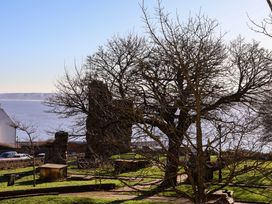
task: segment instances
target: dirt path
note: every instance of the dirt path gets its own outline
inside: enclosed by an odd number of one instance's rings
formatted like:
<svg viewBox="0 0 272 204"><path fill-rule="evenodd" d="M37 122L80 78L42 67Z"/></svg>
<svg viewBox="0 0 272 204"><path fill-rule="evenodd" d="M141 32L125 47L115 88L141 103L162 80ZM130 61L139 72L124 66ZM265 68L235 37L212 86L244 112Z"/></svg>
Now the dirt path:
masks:
<svg viewBox="0 0 272 204"><path fill-rule="evenodd" d="M192 202L188 199L184 198L170 197L154 195L152 196L144 196L139 194L141 193L137 193L137 190L143 190L155 184L161 183L161 179L156 179L149 182L142 182L138 185L134 185L133 188L132 188L128 186L124 186L117 189L115 189L111 191L94 191L90 192L74 193L60 194L60 195L85 197L110 199L123 201L130 200L143 200L154 201L154 203L160 202L171 203L179 203L190 204L194 203ZM186 179L186 175L183 174L178 176L178 182L182 182Z"/></svg>
<svg viewBox="0 0 272 204"><path fill-rule="evenodd" d="M137 190L142 190L146 188L150 188L150 186L161 182L161 179L157 179L150 182L145 182L138 185L133 186L133 188L126 186L115 189L111 191L98 191L86 192L78 193L60 194L62 195L73 196L86 197L97 198L101 198L117 200L123 201L130 200L143 200L152 201L155 203L159 202L172 203L192 204L194 202L192 202L188 199L184 198L170 197L154 195L152 196L144 196L137 193ZM178 178L178 182L180 182L186 179L185 175L180 175Z"/></svg>
<svg viewBox="0 0 272 204"><path fill-rule="evenodd" d="M93 198L97 198L110 199L123 201L132 200L143 200L152 201L155 203L159 202L172 203L192 204L193 202L190 201L190 200L183 198L170 197L160 196L152 196L148 197L139 195L125 194L124 192L110 191L104 192L106 191L99 191L95 192L89 192L77 193L61 194L59 195L70 196L89 197Z"/></svg>

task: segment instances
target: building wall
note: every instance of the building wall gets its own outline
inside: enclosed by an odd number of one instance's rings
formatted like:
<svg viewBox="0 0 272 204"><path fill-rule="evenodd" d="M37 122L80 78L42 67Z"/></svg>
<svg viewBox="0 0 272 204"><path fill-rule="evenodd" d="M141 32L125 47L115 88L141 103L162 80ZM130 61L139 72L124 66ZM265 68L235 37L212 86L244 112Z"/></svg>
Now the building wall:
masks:
<svg viewBox="0 0 272 204"><path fill-rule="evenodd" d="M4 110L0 108L0 144L5 144L13 146L14 145L15 147L16 141L16 129L10 125L14 124L13 122L5 112Z"/></svg>

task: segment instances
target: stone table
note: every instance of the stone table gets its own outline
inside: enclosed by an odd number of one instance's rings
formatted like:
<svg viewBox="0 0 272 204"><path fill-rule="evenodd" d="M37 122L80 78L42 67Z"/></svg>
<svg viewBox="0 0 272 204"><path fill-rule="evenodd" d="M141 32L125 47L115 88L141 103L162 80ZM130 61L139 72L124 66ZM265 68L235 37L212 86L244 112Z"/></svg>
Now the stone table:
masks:
<svg viewBox="0 0 272 204"><path fill-rule="evenodd" d="M59 180L63 179L67 177L67 165L59 164L48 163L39 167L40 175L40 179L44 181L52 181Z"/></svg>

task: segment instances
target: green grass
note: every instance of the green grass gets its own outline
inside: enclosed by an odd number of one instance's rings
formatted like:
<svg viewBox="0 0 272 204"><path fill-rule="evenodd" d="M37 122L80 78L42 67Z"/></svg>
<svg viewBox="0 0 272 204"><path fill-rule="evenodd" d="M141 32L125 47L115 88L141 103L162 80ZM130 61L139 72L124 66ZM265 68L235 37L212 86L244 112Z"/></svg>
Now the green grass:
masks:
<svg viewBox="0 0 272 204"><path fill-rule="evenodd" d="M44 182L42 183L38 181L36 187L33 187L32 184L32 176L28 176L24 177L15 181L15 185L13 186L7 186L7 182L1 182L0 185L1 191L20 190L30 189L35 188L49 188L53 187L70 186L74 186L92 184L99 184L100 182L100 180L97 179L89 181L64 181L48 182ZM105 179L101 179L101 184L102 183L112 183L116 184L117 187L123 186L122 182L118 180Z"/></svg>
<svg viewBox="0 0 272 204"><path fill-rule="evenodd" d="M18 190L31 189L35 187L32 186L33 182L33 176L31 175L22 177L18 179L16 179L15 184L12 186L7 186L7 179L6 179L2 176L7 173L17 173L31 170L31 166L30 168L21 168L14 170L10 171L6 170L1 170L0 173L0 187L1 191ZM91 184L108 183L113 183L118 187L124 186L125 184L121 181L117 179L96 179L92 180L74 181L70 181L62 180L64 181L46 182L41 182L37 179L37 184L35 188L47 188L53 187L70 186L74 186ZM156 167L150 167L142 169L141 169L137 171L128 173L124 173L117 176L136 177L146 175L147 177L153 175L151 176L156 176L161 177L162 173L163 172ZM101 171L99 174L98 174L99 170L95 170L69 169L68 172L70 173L74 173L76 172L81 174L84 172L86 175L102 175ZM127 184L132 185L136 184L140 181L136 180L131 180L133 181L126 181ZM141 180L141 182L148 182L154 180L154 178L146 178ZM37 174L35 178L39 179L39 174ZM105 173L105 175L107 175L111 176L113 174L109 174Z"/></svg>
<svg viewBox="0 0 272 204"><path fill-rule="evenodd" d="M128 200L129 201L121 200L101 199L95 199L83 197L62 196L38 196L36 197L32 197L20 198L5 200L1 201L1 204L19 204L17 203L24 204L120 204L118 203L127 204L150 204L155 202L148 201L144 201Z"/></svg>
<svg viewBox="0 0 272 204"><path fill-rule="evenodd" d="M237 166L236 171L242 170L245 166L249 167L252 165L256 165L256 167L246 172L239 175L234 176L233 180L232 178L232 183L244 184L251 185L272 185L272 162L264 162L256 163L256 161L252 161L242 162ZM228 178L233 167L234 166L229 166L222 169L222 174L223 180ZM214 171L214 179L217 180L218 178L218 171Z"/></svg>
<svg viewBox="0 0 272 204"><path fill-rule="evenodd" d="M272 203L272 190L267 189L255 188L248 188L232 187L228 187L225 189L231 190L234 192L233 196L235 201L254 202L261 202Z"/></svg>
<svg viewBox="0 0 272 204"><path fill-rule="evenodd" d="M164 173L161 169L155 166L153 166L151 167L143 168L136 171L128 172L119 174L119 176L134 177L141 177L139 176L145 177L149 177L147 176L162 178L162 177Z"/></svg>
<svg viewBox="0 0 272 204"><path fill-rule="evenodd" d="M226 189L234 192L233 197L235 201L250 202L259 203L257 202L272 203L272 189L251 188L241 187L226 187L223 189ZM177 189L188 194L192 196L193 195L193 191L191 186L189 185L181 185L177 187ZM167 196L178 196L174 190L168 189L169 190L161 193L160 194L160 195ZM218 186L216 186L211 186L211 188L214 188Z"/></svg>
<svg viewBox="0 0 272 204"><path fill-rule="evenodd" d="M160 154L152 155L147 153L146 155L142 154L133 153L133 152L131 153L119 154L111 156L110 159L113 160L119 159L136 160L142 160L140 159L147 160L151 160L163 162L166 160L166 155L163 154L159 155Z"/></svg>
<svg viewBox="0 0 272 204"><path fill-rule="evenodd" d="M70 165L68 168L68 175L74 174L89 175L98 175L102 176L103 175L107 175L109 176L114 175L114 168L110 166L109 166L105 168L101 168L85 169L77 169L79 168L75 165Z"/></svg>
<svg viewBox="0 0 272 204"><path fill-rule="evenodd" d="M121 159L130 159L128 160L135 159L144 159L146 158L142 155L134 153L126 153L124 154L120 154L114 155L110 157L112 160Z"/></svg>
<svg viewBox="0 0 272 204"><path fill-rule="evenodd" d="M2 191L17 190L21 190L34 188L32 185L33 183L33 176L31 175L22 177L18 179L16 179L15 184L12 186L7 186L7 179L3 176L4 174L13 173L20 173L33 170L32 169L32 167L29 167L25 168L20 168L12 170L0 170L0 190ZM37 184L35 188L45 188L55 187L66 186L70 186L85 185L90 184L107 183L114 183L118 187L123 185L121 181L114 179L104 179L100 180L96 179L87 181L67 181L65 180L61 181L49 182L41 182L37 179L39 179L39 174L36 175L37 180Z"/></svg>
<svg viewBox="0 0 272 204"><path fill-rule="evenodd" d="M32 171L33 169L33 167L26 167L24 168L10 169L4 170L0 170L0 176L3 176L4 174L19 173L25 172L28 171Z"/></svg>
<svg viewBox="0 0 272 204"><path fill-rule="evenodd" d="M255 168L248 171L240 175L236 175L232 180L231 183L238 184L245 184L249 186L264 185L271 186L271 187L265 189L263 188L259 188L237 187L227 187L225 188L234 191L234 199L236 200L248 202L261 202L272 203L272 166L272 162L268 162L252 160L248 160L240 163L236 168L236 171L242 170L246 167L254 166ZM223 180L228 178L230 173L233 166L229 166L225 167L222 171ZM218 170L214 174L214 179L217 180L218 178Z"/></svg>
<svg viewBox="0 0 272 204"><path fill-rule="evenodd" d="M253 170L241 175L234 177L232 183L242 183L258 185L272 185L272 162L261 162L257 169ZM226 188L234 191L234 197L236 200L256 202L265 202L269 203L272 199L272 187L268 189L255 188L235 187L226 187ZM14 170L0 170L0 187L1 191L16 190L29 189L33 188L32 185L32 175L23 177L17 180L16 181L14 186L7 187L7 180L3 176L4 174L13 173L18 173L32 170L32 167L27 167ZM164 171L158 167L154 166L152 166L145 168L141 169L132 172L122 173L116 176L131 177L147 177L139 181L139 179L133 180L127 183L131 185L137 184L140 182L147 182L152 181L157 178L163 178ZM95 179L97 180L83 181L61 181L41 183L38 180L36 188L46 188L62 186L74 186L91 184L108 183L115 183L117 187L124 186L124 183L119 180L115 179L101 179L103 180ZM106 175L110 176L114 175L114 171L113 167L107 166L106 168L90 169L77 169L76 166L70 166L68 169L68 173L73 174L100 175ZM188 193L192 195L192 189L190 185L184 185L179 186L178 189ZM246 164L248 166L253 164L257 161L246 161L248 162L243 162L236 168L239 170L243 169ZM230 171L230 166L223 169L223 178L227 178ZM162 195L171 196L176 196L175 192L171 191L163 192ZM217 180L218 176L218 170L214 174L214 179ZM151 187L144 190L148 191L153 189L157 186L151 186ZM183 173L185 171L181 167L179 173ZM36 178L39 178L38 174Z"/></svg>

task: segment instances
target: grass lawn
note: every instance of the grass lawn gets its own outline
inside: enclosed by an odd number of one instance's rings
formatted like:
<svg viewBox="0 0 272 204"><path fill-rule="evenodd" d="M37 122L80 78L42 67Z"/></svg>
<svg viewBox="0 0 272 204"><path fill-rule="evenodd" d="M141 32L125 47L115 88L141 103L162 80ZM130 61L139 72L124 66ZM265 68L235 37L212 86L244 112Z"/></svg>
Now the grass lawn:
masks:
<svg viewBox="0 0 272 204"><path fill-rule="evenodd" d="M25 172L32 170L32 167L28 167L26 168L21 168L10 170L0 170L0 187L1 191L19 190L28 189L34 188L32 185L33 183L33 176L31 175L22 177L18 179L16 179L15 184L12 186L7 186L7 180L4 176L4 174ZM116 184L117 187L123 185L121 181L114 179L100 179L102 180L94 179L96 180L76 181L69 181L63 180L65 181L47 182L41 182L37 179L37 184L35 188L42 188L46 188L64 186L73 186L91 184L108 183L112 183ZM35 178L39 179L39 174L37 174Z"/></svg>
<svg viewBox="0 0 272 204"><path fill-rule="evenodd" d="M146 158L142 155L134 153L126 153L124 154L120 154L114 155L110 157L112 160L121 159L132 159L130 160L135 159L144 159Z"/></svg>
<svg viewBox="0 0 272 204"><path fill-rule="evenodd" d="M113 176L114 174L114 168L109 166L109 167L104 168L88 169L80 169L76 166L78 165L69 165L68 168L68 174L73 174L90 175L98 175L103 176L101 175Z"/></svg>
<svg viewBox="0 0 272 204"><path fill-rule="evenodd" d="M254 163L255 161L250 160L252 161L242 162L242 163L238 165L237 170L241 170L246 166L256 165L256 167L255 168L248 171L239 175L237 175L232 179L232 183L252 185L265 185L272 186L272 162L266 162ZM223 180L228 178L232 168L232 166L231 166L223 168L222 170L222 174ZM214 171L214 179L217 180L218 178L218 171Z"/></svg>
<svg viewBox="0 0 272 204"><path fill-rule="evenodd" d="M253 202L257 203L259 202L272 203L272 189L268 190L270 189L251 188L230 187L228 187L226 188L226 189L234 191L234 195L233 196L236 202L237 201Z"/></svg>
<svg viewBox="0 0 272 204"><path fill-rule="evenodd" d="M150 176L151 177L163 178L163 174L164 174L162 170L159 168L155 166L150 167L144 168L143 168L136 171L123 173L119 174L119 176L134 177L140 177L138 176L146 177Z"/></svg>
<svg viewBox="0 0 272 204"><path fill-rule="evenodd" d="M1 191L19 190L28 189L34 188L32 185L33 183L33 176L31 175L22 177L16 180L14 186L7 186L7 179L2 175L10 173L17 173L24 172L32 170L32 167L25 168L20 168L13 170L0 170L0 187ZM62 181L48 182L41 182L37 179L37 184L35 188L40 188L45 188L65 186L72 186L92 184L107 183L114 183L118 187L126 185L121 181L117 179L95 179L93 180L71 181L66 180ZM147 167L134 172L124 173L116 176L132 177L145 176L149 176L161 178L163 172L159 168L155 167ZM74 167L68 169L68 174L72 174L77 173L77 174L96 175L106 175L111 176L113 175L110 170L108 175L106 171L98 173L98 170L77 169ZM135 180L125 182L129 185L138 184L139 181ZM146 178L141 180L141 182L148 182L153 180L156 178ZM39 179L39 174L37 174L35 178Z"/></svg>
<svg viewBox="0 0 272 204"><path fill-rule="evenodd" d="M234 199L240 201L263 202L272 203L272 162L263 162L258 168L241 175L234 177L233 183L241 183L259 185L271 185L271 187L266 189L257 188L235 187L231 187L227 186L226 189L234 191ZM7 186L7 181L3 176L4 174L31 171L33 167L27 167L14 170L0 170L0 187L1 191L29 189L33 188L32 185L32 175L27 176L17 179L14 186ZM42 183L38 181L36 188L47 188L61 186L74 186L90 184L109 183L114 183L118 187L124 186L124 183L116 179L101 179L103 180L95 179L97 180L81 181L66 181L48 182ZM45 196L43 197L37 197L33 198L33 202L40 203L42 202L47 203L86 203L117 203L121 201L115 201L95 200L83 198L79 201L82 198L63 198L59 196ZM132 172L122 173L116 176L129 177L148 177L141 180L140 182L149 182L159 178L163 178L164 172L158 167L153 166L145 168ZM100 175L105 175L112 176L114 175L112 166L104 169L89 170L79 169L72 165L68 169L68 174L77 174ZM178 188L184 192L192 194L192 189L190 185L181 184ZM161 194L165 196L176 196L175 192L170 190ZM227 167L223 169L223 178L226 178L230 171ZM28 203L32 203L27 201L28 198L20 198L17 203ZM242 163L238 168L244 168L244 165L249 165L252 161L247 161L246 163ZM138 184L139 180L133 180L135 181L126 182L131 185ZM16 203L15 201L10 200L8 201L1 201L0 203ZM151 186L144 190L149 191L157 186ZM218 170L214 174L215 181L218 177ZM179 173L183 173L185 171L181 168ZM38 202L37 199L41 199L41 202ZM40 178L38 174L36 178ZM134 202L136 203L144 203L142 202ZM132 155L125 155L128 157ZM125 202L128 203L134 203L132 202ZM65 199L65 201L61 200Z"/></svg>
<svg viewBox="0 0 272 204"><path fill-rule="evenodd" d="M12 199L0 201L1 203L2 204L120 204L148 204L154 203L155 202L147 201L139 201L131 200L127 201L121 200L99 199L95 199L83 197L62 196L61 196L39 196L35 197L29 197ZM157 202L156 202L156 203L160 204Z"/></svg>
<svg viewBox="0 0 272 204"><path fill-rule="evenodd" d="M35 188L48 188L52 187L69 186L74 186L92 184L99 184L100 182L100 180L96 179L97 180L83 181L62 181L50 182L46 182L40 183L42 182L37 181L37 184ZM24 177L19 179L15 181L15 185L13 186L7 186L7 182L5 181L0 182L0 185L1 191L19 190L30 189L34 188L32 185L32 176L26 176ZM114 179L101 179L101 183L113 183L117 185L117 187L122 185L121 181Z"/></svg>

